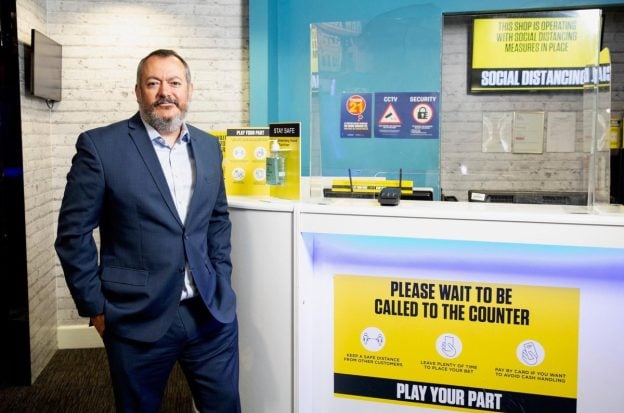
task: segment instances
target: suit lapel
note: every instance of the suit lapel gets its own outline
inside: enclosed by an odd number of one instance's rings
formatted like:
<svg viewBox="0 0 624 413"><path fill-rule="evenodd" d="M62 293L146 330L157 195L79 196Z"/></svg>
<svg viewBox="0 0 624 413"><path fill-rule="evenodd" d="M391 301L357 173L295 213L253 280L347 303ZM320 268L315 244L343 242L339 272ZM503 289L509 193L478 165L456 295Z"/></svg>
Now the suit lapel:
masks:
<svg viewBox="0 0 624 413"><path fill-rule="evenodd" d="M178 214L161 166L156 154L152 143L142 122L138 113L129 120L129 134L137 148L144 162L170 211L181 226L183 225Z"/></svg>
<svg viewBox="0 0 624 413"><path fill-rule="evenodd" d="M190 126L186 125L189 127L189 134L190 142L193 153L195 168L195 183L193 193L190 202L187 217L187 221L189 223L198 205L198 200L205 199L205 195L203 192L207 189L205 184L207 171L206 170L206 160L205 149L200 139L198 139L197 133L191 133Z"/></svg>

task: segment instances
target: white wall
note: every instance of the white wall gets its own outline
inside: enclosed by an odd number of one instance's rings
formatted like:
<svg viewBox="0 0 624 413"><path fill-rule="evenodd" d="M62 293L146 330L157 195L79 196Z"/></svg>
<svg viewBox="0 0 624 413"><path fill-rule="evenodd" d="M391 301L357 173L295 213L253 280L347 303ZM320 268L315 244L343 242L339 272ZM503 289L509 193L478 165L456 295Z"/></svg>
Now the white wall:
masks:
<svg viewBox="0 0 624 413"><path fill-rule="evenodd" d="M31 376L34 381L56 350L57 346L56 259L53 248L55 226L52 161L52 151L50 114L44 102L32 98L25 92L24 45L30 45L31 29L34 28L46 33L46 0L31 1L17 0L17 14L20 61L20 79L22 94L21 107L25 208L29 309L31 360Z"/></svg>
<svg viewBox="0 0 624 413"><path fill-rule="evenodd" d="M248 103L248 6L246 0L220 0L208 2L196 0L117 1L109 0L17 0L17 11L20 52L23 58L25 45L30 45L30 31L34 27L63 45L63 99L49 111L44 101L22 92L22 115L31 337L32 368L33 382L57 348L57 325L70 331L74 327L86 325L86 321L78 316L66 286L53 247L58 212L68 170L78 134L85 130L130 117L138 110L133 92L137 63L142 57L156 48L172 48L179 52L190 64L195 89L188 119L194 125L206 130L217 130L248 125L249 116Z"/></svg>

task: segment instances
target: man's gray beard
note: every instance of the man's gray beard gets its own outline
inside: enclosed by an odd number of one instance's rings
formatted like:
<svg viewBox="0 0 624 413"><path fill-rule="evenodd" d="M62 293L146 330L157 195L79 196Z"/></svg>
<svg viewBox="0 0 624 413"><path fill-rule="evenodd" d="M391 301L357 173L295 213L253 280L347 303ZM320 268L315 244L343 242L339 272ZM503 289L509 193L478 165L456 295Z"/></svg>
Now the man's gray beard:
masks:
<svg viewBox="0 0 624 413"><path fill-rule="evenodd" d="M142 108L141 113L144 120L158 132L161 134L168 134L173 133L179 131L184 121L185 116L187 112L181 112L177 115L169 119L158 116L153 110L146 110Z"/></svg>

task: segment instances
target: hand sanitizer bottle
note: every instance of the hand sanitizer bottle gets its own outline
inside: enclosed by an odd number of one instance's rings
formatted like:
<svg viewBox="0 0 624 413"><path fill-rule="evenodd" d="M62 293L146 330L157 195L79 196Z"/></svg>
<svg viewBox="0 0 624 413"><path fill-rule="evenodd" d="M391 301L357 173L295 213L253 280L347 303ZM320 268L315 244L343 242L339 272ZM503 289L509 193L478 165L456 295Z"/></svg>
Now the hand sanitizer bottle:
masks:
<svg viewBox="0 0 624 413"><path fill-rule="evenodd" d="M277 140L272 140L270 156L266 158L266 183L269 185L280 185L284 184L285 178L285 159L280 153L280 146Z"/></svg>

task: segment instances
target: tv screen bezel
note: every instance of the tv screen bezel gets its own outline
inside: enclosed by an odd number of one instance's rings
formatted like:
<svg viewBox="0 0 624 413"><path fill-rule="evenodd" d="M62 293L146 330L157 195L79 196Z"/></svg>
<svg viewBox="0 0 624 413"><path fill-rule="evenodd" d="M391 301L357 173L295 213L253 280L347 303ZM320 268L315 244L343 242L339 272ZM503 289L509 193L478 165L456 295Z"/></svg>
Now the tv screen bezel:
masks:
<svg viewBox="0 0 624 413"><path fill-rule="evenodd" d="M30 91L32 96L42 98L47 101L60 102L62 97L62 45L35 29L31 29L31 72Z"/></svg>

